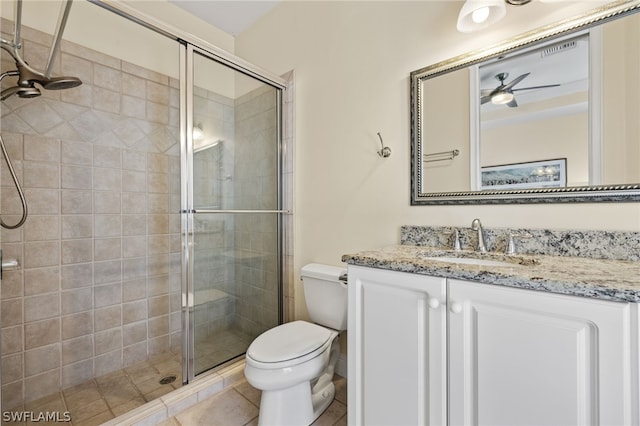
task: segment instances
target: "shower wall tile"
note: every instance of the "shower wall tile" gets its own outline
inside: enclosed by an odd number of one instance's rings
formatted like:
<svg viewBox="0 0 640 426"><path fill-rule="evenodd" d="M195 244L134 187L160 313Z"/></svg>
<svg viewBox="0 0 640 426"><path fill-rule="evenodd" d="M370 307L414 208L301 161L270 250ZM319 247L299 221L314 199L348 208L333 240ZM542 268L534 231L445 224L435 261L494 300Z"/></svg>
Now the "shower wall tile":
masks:
<svg viewBox="0 0 640 426"><path fill-rule="evenodd" d="M92 189L93 170L89 167L85 167L66 165L61 165L61 187L64 189Z"/></svg>
<svg viewBox="0 0 640 426"><path fill-rule="evenodd" d="M63 140L61 146L61 163L66 164L89 166L92 165L93 153L93 146L82 142Z"/></svg>
<svg viewBox="0 0 640 426"><path fill-rule="evenodd" d="M169 105L169 89L168 85L164 81L162 84L151 81L146 81L146 99L153 102L163 105Z"/></svg>
<svg viewBox="0 0 640 426"><path fill-rule="evenodd" d="M122 234L123 236L146 235L146 215L122 215Z"/></svg>
<svg viewBox="0 0 640 426"><path fill-rule="evenodd" d="M60 318L55 318L46 320L24 324L24 349L30 349L45 345L52 344L60 341ZM20 333L20 338L22 341L22 334ZM3 336L6 330L3 329Z"/></svg>
<svg viewBox="0 0 640 426"><path fill-rule="evenodd" d="M121 214L121 201L122 193L115 191L95 191L94 196L94 213L99 214Z"/></svg>
<svg viewBox="0 0 640 426"><path fill-rule="evenodd" d="M170 198L168 194L148 194L148 213L168 213L171 211L169 205L169 198ZM173 212L176 212L180 209L173 209Z"/></svg>
<svg viewBox="0 0 640 426"><path fill-rule="evenodd" d="M146 183L147 177L145 172L139 171L124 170L121 172L123 185L122 186L122 190L128 192L133 192L144 193L146 189ZM127 205L125 202L125 206Z"/></svg>
<svg viewBox="0 0 640 426"><path fill-rule="evenodd" d="M133 301L145 298L147 293L146 286L147 288L147 281L145 277L144 279L140 279L127 281L123 282L123 302Z"/></svg>
<svg viewBox="0 0 640 426"><path fill-rule="evenodd" d="M98 309L95 310L95 331L100 331L105 330L116 327L120 327L123 323L122 318L122 307L119 303L118 305L116 305Z"/></svg>
<svg viewBox="0 0 640 426"><path fill-rule="evenodd" d="M98 376L104 375L120 369L123 367L122 358L122 350L116 350L111 352L100 355L95 357L94 360L95 375Z"/></svg>
<svg viewBox="0 0 640 426"><path fill-rule="evenodd" d="M120 94L112 91L97 87L94 86L92 96L93 94L93 100L92 105L94 109L111 113L118 114L120 113L120 107L121 103Z"/></svg>
<svg viewBox="0 0 640 426"><path fill-rule="evenodd" d="M125 325L123 328L123 346L129 346L137 343L146 341L147 337L147 321L141 321L139 322Z"/></svg>
<svg viewBox="0 0 640 426"><path fill-rule="evenodd" d="M30 296L58 291L60 284L60 268L57 266L54 267L33 269L24 270L24 296ZM2 291L5 292L6 288L6 274L2 281Z"/></svg>
<svg viewBox="0 0 640 426"><path fill-rule="evenodd" d="M62 367L62 387L67 388L87 381L93 378L93 362L92 358Z"/></svg>
<svg viewBox="0 0 640 426"><path fill-rule="evenodd" d="M59 216L45 216L31 215L24 224L24 241L56 240L60 239L59 222Z"/></svg>
<svg viewBox="0 0 640 426"><path fill-rule="evenodd" d="M25 365L25 375L28 377L58 368L61 362L61 346L59 342L51 345L41 347L31 350L25 351L25 355L24 359Z"/></svg>
<svg viewBox="0 0 640 426"><path fill-rule="evenodd" d="M146 80L135 75L128 73L122 73L121 77L122 87L122 92L137 98L146 99Z"/></svg>
<svg viewBox="0 0 640 426"><path fill-rule="evenodd" d="M169 124L169 110L168 106L154 102L146 101L146 119L152 122L161 124L165 125Z"/></svg>
<svg viewBox="0 0 640 426"><path fill-rule="evenodd" d="M62 240L62 264L84 263L93 261L93 240L89 239L78 239L74 240Z"/></svg>
<svg viewBox="0 0 640 426"><path fill-rule="evenodd" d="M122 334L120 328L114 328L106 331L95 333L94 337L95 343L95 354L99 355L114 351L122 347Z"/></svg>
<svg viewBox="0 0 640 426"><path fill-rule="evenodd" d="M62 339L66 340L76 337L88 335L92 334L94 329L93 322L93 314L91 311L87 311L76 314L62 316ZM95 323L99 323L97 319Z"/></svg>
<svg viewBox="0 0 640 426"><path fill-rule="evenodd" d="M65 365L71 364L78 361L90 358L94 355L93 335L88 335L66 340L62 341L62 364Z"/></svg>
<svg viewBox="0 0 640 426"><path fill-rule="evenodd" d="M122 164L122 150L118 148L101 146L95 146L93 152L93 166L102 167L121 168Z"/></svg>
<svg viewBox="0 0 640 426"><path fill-rule="evenodd" d="M80 106L91 107L93 99L93 88L86 83L71 90L61 92L61 101L75 104ZM86 80L81 78L84 83ZM75 130L75 126L73 126Z"/></svg>
<svg viewBox="0 0 640 426"><path fill-rule="evenodd" d="M116 284L103 285L94 287L94 298L95 296L94 306L98 308L117 304L121 304L122 300L122 286L121 282Z"/></svg>
<svg viewBox="0 0 640 426"><path fill-rule="evenodd" d="M61 289L71 289L90 286L93 284L93 263L85 263L83 264L75 264L62 266L61 281Z"/></svg>
<svg viewBox="0 0 640 426"><path fill-rule="evenodd" d="M34 188L58 188L60 180L60 171L57 163L53 164L49 163L28 161L23 161L24 185L25 187Z"/></svg>
<svg viewBox="0 0 640 426"><path fill-rule="evenodd" d="M143 193L127 192L122 192L122 200L123 210L125 213L132 214L147 213L147 195ZM126 178L123 182L127 183Z"/></svg>
<svg viewBox="0 0 640 426"><path fill-rule="evenodd" d="M32 214L57 214L60 212L59 203L59 189L47 189L25 188L24 189L25 198L29 199L29 212Z"/></svg>
<svg viewBox="0 0 640 426"><path fill-rule="evenodd" d="M55 139L48 138L37 135L25 135L24 140L24 159L34 161L51 161L58 162L60 157L60 141Z"/></svg>
<svg viewBox="0 0 640 426"><path fill-rule="evenodd" d="M29 396L29 400L35 400L56 392L60 386L60 369L55 369L44 373L26 378L24 382L25 394Z"/></svg>
<svg viewBox="0 0 640 426"><path fill-rule="evenodd" d="M62 71L63 75L72 75L83 81L83 85L78 87L90 87L93 80L93 68L94 64L90 61L82 58L84 56L78 55L71 55L63 52L60 56L62 65ZM73 93L73 91L64 91L63 93Z"/></svg>
<svg viewBox="0 0 640 426"><path fill-rule="evenodd" d="M146 341L139 343L129 346L123 348L123 366L128 367L138 363L147 359L148 355L148 350Z"/></svg>
<svg viewBox="0 0 640 426"><path fill-rule="evenodd" d="M67 291L63 291L61 295L62 307L62 314L71 314L91 310L93 306L92 288L83 288Z"/></svg>
<svg viewBox="0 0 640 426"><path fill-rule="evenodd" d="M19 270L14 271L7 271L3 272L1 297L4 299L16 297L20 297L23 295L24 287L24 276L23 271Z"/></svg>
<svg viewBox="0 0 640 426"><path fill-rule="evenodd" d="M93 237L93 217L90 215L62 215L62 239L72 239L89 238Z"/></svg>
<svg viewBox="0 0 640 426"><path fill-rule="evenodd" d="M123 247L122 258L132 258L144 256L147 254L147 236L133 236L131 237L123 237Z"/></svg>
<svg viewBox="0 0 640 426"><path fill-rule="evenodd" d="M98 262L94 262L94 284L98 285L117 282L121 282L123 274L122 262L119 258L115 260L106 261Z"/></svg>
<svg viewBox="0 0 640 426"><path fill-rule="evenodd" d="M98 64L93 64L93 81L94 85L100 87L109 89L113 91L120 92L122 85L122 74L120 70L120 63L117 64L117 69L102 65Z"/></svg>
<svg viewBox="0 0 640 426"><path fill-rule="evenodd" d="M3 300L0 305L1 318L0 320L3 327L18 325L23 323L23 302L22 298Z"/></svg>
<svg viewBox="0 0 640 426"><path fill-rule="evenodd" d="M125 116L140 119L146 119L146 102L142 99L125 95L121 95L121 113Z"/></svg>
<svg viewBox="0 0 640 426"><path fill-rule="evenodd" d="M94 167L94 190L120 191L122 187L122 178L120 169Z"/></svg>
<svg viewBox="0 0 640 426"><path fill-rule="evenodd" d="M122 245L120 238L102 238L94 240L94 261L101 261L113 259L117 259L121 258Z"/></svg>
<svg viewBox="0 0 640 426"><path fill-rule="evenodd" d="M147 310L147 302L143 299L122 304L122 317L123 323L126 324L144 320L148 317ZM145 329L146 331L146 324Z"/></svg>
<svg viewBox="0 0 640 426"><path fill-rule="evenodd" d="M3 327L0 336L0 346L2 355L20 353L24 350L23 341L23 326L10 326L8 327Z"/></svg>
<svg viewBox="0 0 640 426"><path fill-rule="evenodd" d="M24 259L22 263L25 269L52 266L58 266L60 259L60 250L58 241L47 241L45 242L28 242L24 244Z"/></svg>
<svg viewBox="0 0 640 426"><path fill-rule="evenodd" d="M93 193L91 191L75 190L61 190L61 208L62 214L91 214L92 212Z"/></svg>
<svg viewBox="0 0 640 426"><path fill-rule="evenodd" d="M23 356L21 352L20 354L16 354L2 357L2 362L1 366L2 374L2 384L13 382L17 380L21 380L23 373Z"/></svg>

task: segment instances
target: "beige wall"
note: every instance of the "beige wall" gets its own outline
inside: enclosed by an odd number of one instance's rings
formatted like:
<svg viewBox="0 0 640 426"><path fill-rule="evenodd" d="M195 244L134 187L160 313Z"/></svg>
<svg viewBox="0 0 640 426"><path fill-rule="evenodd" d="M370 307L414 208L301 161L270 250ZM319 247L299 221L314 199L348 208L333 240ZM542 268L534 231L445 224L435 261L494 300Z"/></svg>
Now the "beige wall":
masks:
<svg viewBox="0 0 640 426"><path fill-rule="evenodd" d="M455 21L462 2L421 1L417 2L294 2L284 1L259 23L236 38L234 53L277 74L296 69L296 197L295 270L310 261L340 265L341 254L398 243L400 224L469 226L473 218L478 217L489 227L521 226L547 228L640 230L640 206L636 204L513 205L489 206L410 206L410 175L409 72L435 62L483 46L597 6L596 2L566 2L564 6L534 2L522 8L509 7L507 18L494 29L480 34L460 34L455 29ZM382 160L375 152L379 149L378 130L393 151L391 157ZM303 317L304 308L297 297L297 313Z"/></svg>

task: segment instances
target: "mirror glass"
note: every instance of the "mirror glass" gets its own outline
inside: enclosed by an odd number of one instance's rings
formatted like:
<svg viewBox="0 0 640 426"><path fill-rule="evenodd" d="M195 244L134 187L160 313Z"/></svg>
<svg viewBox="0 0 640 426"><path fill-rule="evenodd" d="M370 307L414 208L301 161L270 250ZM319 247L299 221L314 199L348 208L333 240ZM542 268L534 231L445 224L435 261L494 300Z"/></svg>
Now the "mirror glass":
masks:
<svg viewBox="0 0 640 426"><path fill-rule="evenodd" d="M486 52L498 52L484 57L481 52L465 55L412 72L412 204L502 203L519 202L611 201L640 199L640 87L640 14L635 13L640 6L634 6L607 8L579 18L565 29L549 27L540 31L551 35L529 34L525 40L518 38L490 48Z"/></svg>

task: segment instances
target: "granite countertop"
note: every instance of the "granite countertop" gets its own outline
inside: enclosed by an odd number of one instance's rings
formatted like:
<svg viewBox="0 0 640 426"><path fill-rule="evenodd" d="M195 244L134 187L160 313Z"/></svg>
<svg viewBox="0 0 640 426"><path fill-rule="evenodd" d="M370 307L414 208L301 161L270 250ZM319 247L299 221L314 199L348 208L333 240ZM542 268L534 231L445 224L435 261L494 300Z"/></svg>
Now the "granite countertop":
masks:
<svg viewBox="0 0 640 426"><path fill-rule="evenodd" d="M342 255L342 261L350 265L354 265L447 278L452 278L504 286L623 302L640 302L640 262L636 261L600 259L536 254L532 255L508 255L497 253L480 253L469 251L456 252L422 246L406 245L398 245L382 249ZM513 266L493 266L451 263L426 258L436 256L480 258L513 263Z"/></svg>

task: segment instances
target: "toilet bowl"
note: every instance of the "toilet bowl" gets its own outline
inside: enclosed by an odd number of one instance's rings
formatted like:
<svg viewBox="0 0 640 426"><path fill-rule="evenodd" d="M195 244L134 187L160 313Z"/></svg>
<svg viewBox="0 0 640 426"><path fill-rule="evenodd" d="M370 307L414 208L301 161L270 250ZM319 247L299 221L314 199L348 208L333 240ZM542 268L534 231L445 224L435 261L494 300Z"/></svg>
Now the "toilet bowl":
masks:
<svg viewBox="0 0 640 426"><path fill-rule="evenodd" d="M247 350L245 368L245 377L252 386L262 391L259 418L259 425L297 426L310 424L322 414L333 400L336 391L332 381L336 364L340 354L339 333L346 329L347 309L346 283L340 280L346 273L345 269L324 265L312 264L304 267L302 271L303 284L310 317L314 322L296 321L280 325L265 332L256 338Z"/></svg>

